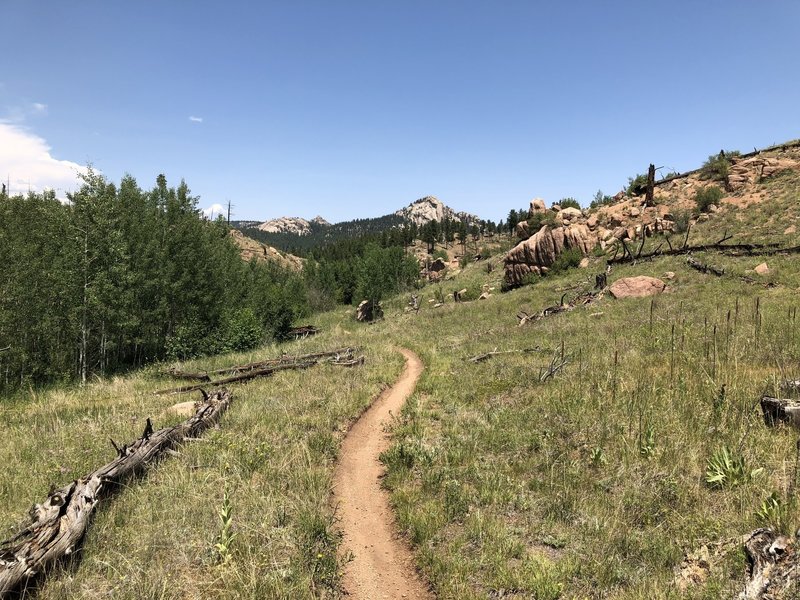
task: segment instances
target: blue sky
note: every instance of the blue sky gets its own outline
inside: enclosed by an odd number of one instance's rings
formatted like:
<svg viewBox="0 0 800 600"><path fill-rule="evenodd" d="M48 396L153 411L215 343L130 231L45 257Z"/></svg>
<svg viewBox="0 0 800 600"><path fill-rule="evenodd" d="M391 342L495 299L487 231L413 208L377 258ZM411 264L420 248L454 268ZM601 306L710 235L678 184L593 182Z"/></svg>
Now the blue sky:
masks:
<svg viewBox="0 0 800 600"><path fill-rule="evenodd" d="M129 171L147 188L162 171L174 185L183 177L204 207L231 200L235 218L261 220L281 215L322 216L331 221L386 214L424 195L435 195L452 207L497 220L537 196L551 202L570 195L586 206L598 188L611 195L651 162L668 170L689 170L722 148L746 150L799 137L800 81L796 44L800 23L800 2L789 0L490 2L379 1L205 2L2 0L0 14L0 178L67 190L72 164L92 163L113 181Z"/></svg>

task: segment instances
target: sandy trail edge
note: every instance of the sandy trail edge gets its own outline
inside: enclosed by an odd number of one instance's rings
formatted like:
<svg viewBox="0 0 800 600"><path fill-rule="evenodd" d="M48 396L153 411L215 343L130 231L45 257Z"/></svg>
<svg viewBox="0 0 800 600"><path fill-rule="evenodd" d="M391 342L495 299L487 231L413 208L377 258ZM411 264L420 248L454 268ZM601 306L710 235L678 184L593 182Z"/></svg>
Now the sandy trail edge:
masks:
<svg viewBox="0 0 800 600"><path fill-rule="evenodd" d="M380 485L380 478L385 471L378 455L389 447L390 439L384 428L393 415L397 415L407 399L413 392L423 368L422 362L417 355L407 349L399 348L407 361L399 379L379 396L353 426L343 441L338 464L334 474L334 502L337 506L343 538L342 554L352 553L354 559L346 565L343 581L345 591L354 600L402 599L433 599L432 595L416 570L411 551L397 533L388 494Z"/></svg>

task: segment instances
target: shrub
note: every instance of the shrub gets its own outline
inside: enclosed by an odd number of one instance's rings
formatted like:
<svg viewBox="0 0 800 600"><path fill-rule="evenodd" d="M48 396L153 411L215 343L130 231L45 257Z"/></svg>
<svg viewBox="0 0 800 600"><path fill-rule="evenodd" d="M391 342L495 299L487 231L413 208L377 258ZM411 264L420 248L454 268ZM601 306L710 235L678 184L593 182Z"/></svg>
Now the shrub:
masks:
<svg viewBox="0 0 800 600"><path fill-rule="evenodd" d="M555 226L555 214L551 211L547 211L545 212L535 213L528 219L529 231L533 234L537 232L541 227L546 225L550 227Z"/></svg>
<svg viewBox="0 0 800 600"><path fill-rule="evenodd" d="M676 233L685 233L688 229L689 223L691 216L691 211L681 209L673 211L673 223L674 221L673 231Z"/></svg>
<svg viewBox="0 0 800 600"><path fill-rule="evenodd" d="M435 250L432 254L432 260L437 260L435 259L441 258L445 263L449 263L449 258L447 253L443 250L439 249L441 250Z"/></svg>
<svg viewBox="0 0 800 600"><path fill-rule="evenodd" d="M564 249L551 266L549 272L551 274L556 274L578 266L583 258L582 252L576 248L572 248L568 249Z"/></svg>
<svg viewBox="0 0 800 600"><path fill-rule="evenodd" d="M560 200L558 203L561 209L570 208L575 208L581 211L581 207L578 201L571 197L567 197Z"/></svg>
<svg viewBox="0 0 800 600"><path fill-rule="evenodd" d="M731 164L730 158L741 155L739 151L722 151L718 154L709 156L707 160L701 168L701 173L704 178L727 183Z"/></svg>
<svg viewBox="0 0 800 600"><path fill-rule="evenodd" d="M625 193L629 196L637 196L645 193L648 179L646 174L638 174L634 177L628 178L628 186Z"/></svg>
<svg viewBox="0 0 800 600"><path fill-rule="evenodd" d="M723 191L718 186L707 186L697 191L695 198L697 209L701 212L705 212L713 204L717 204L724 195Z"/></svg>
<svg viewBox="0 0 800 600"><path fill-rule="evenodd" d="M726 445L723 447L715 452L707 461L707 468L705 480L708 485L717 488L732 487L748 482L764 470L761 468L750 471L749 472L743 456L732 454Z"/></svg>

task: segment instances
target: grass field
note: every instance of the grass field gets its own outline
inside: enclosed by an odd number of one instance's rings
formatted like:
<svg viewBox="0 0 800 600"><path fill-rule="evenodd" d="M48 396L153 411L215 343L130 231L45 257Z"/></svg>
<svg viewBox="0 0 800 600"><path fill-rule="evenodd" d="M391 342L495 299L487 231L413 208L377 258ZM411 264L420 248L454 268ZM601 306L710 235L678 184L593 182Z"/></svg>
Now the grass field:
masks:
<svg viewBox="0 0 800 600"><path fill-rule="evenodd" d="M353 322L352 309L340 308L315 319L325 332L313 338L244 355L215 357L186 364L189 370L209 369L244 361L346 345L363 345L366 365L351 370L325 365L234 386L234 403L217 430L182 448L100 508L78 559L46 580L40 598L331 598L340 596L335 507L330 502L331 473L346 426L402 368L396 345L415 350L426 365L419 387L396 424L393 447L384 455L389 489L401 529L415 548L419 566L440 598L717 598L735 595L745 576L745 557L738 542L714 559L702 583L683 589L675 580L683 556L710 542L736 540L757 526L770 525L792 534L800 522L794 499L797 434L786 428L766 429L757 404L762 393L774 393L781 378L800 378L800 334L796 316L800 271L798 255L743 258L700 253L697 258L726 268L723 278L691 270L680 256L615 267L609 281L627 275L676 273L666 293L652 299L615 300L608 295L593 304L518 327L517 311L536 312L590 286L601 262L500 295L501 266L488 273L485 260L468 266L454 278L422 289L420 313L404 312L407 296L386 300L386 319L372 326ZM187 398L153 396L152 390L172 385L153 368L79 388L32 391L1 404L0 536L6 537L48 489L90 471L114 455L107 438L127 442L140 434L147 415L160 427L178 420L163 413L170 404ZM735 214L722 214L717 222L699 224L692 237L705 242L737 222ZM466 287L470 298L493 286L491 298L455 304L451 292ZM707 483L713 459L721 460L728 455L720 484ZM521 350L474 364L466 358L493 350ZM568 365L543 383L540 376L556 356ZM764 259L771 269L765 278L749 272ZM793 192L779 197L789 211ZM776 218L773 233L786 225ZM448 301L433 309L435 297Z"/></svg>

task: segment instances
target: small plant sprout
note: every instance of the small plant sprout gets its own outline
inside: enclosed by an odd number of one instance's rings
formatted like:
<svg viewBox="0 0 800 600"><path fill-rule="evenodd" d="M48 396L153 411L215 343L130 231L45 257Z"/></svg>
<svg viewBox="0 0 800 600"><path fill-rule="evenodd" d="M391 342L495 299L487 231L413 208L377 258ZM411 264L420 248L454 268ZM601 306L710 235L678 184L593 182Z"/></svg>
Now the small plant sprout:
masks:
<svg viewBox="0 0 800 600"><path fill-rule="evenodd" d="M233 509L229 490L226 487L223 497L222 505L217 512L220 522L221 528L217 543L214 546L217 552L219 559L222 564L228 563L231 558L231 545L236 536L232 529L232 519Z"/></svg>
<svg viewBox="0 0 800 600"><path fill-rule="evenodd" d="M747 483L762 472L764 468L758 468L748 472L744 458L740 455L733 456L727 446L724 446L718 450L708 459L705 480L708 485L715 488L719 488L734 487L743 483Z"/></svg>

